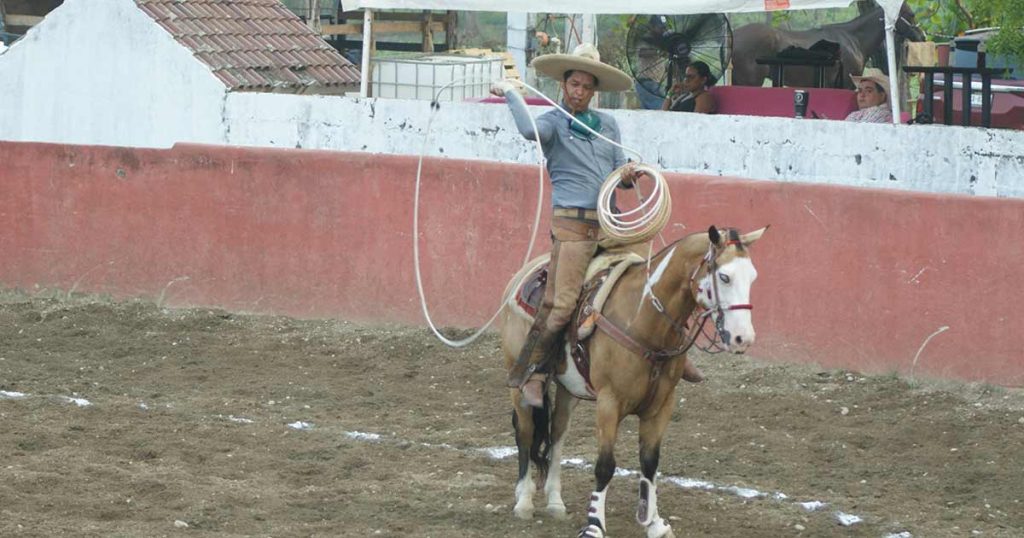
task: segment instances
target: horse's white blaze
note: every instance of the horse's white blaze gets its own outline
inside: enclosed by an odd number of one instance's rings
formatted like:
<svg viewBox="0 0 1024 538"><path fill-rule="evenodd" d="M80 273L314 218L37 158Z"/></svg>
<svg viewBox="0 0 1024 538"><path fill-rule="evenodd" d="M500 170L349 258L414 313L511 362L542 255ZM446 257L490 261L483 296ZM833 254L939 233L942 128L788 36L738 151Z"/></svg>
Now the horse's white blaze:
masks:
<svg viewBox="0 0 1024 538"><path fill-rule="evenodd" d="M711 278L717 278L718 302L724 312L724 328L730 334L729 350L733 352L744 352L754 341L756 335L752 322L751 310L747 309L728 310L731 305L751 304L750 291L753 283L757 276L757 272L749 258L738 257L719 267L718 275L707 275L701 282L701 303L708 308L714 308L713 291Z"/></svg>

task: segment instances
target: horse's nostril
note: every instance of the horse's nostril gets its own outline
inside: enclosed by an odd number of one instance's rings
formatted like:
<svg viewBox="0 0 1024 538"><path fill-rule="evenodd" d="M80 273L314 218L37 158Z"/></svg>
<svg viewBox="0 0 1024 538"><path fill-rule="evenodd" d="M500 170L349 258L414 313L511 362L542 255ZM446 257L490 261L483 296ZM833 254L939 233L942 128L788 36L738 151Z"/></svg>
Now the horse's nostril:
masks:
<svg viewBox="0 0 1024 538"><path fill-rule="evenodd" d="M736 337L736 343L738 344L742 344L743 342L743 340L742 336L738 335Z"/></svg>

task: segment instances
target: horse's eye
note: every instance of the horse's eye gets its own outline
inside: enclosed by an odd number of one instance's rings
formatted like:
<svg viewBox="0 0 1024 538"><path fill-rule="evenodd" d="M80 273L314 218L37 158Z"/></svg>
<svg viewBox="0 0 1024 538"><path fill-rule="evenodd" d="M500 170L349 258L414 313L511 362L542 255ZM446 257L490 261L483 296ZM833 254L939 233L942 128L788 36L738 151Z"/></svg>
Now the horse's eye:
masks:
<svg viewBox="0 0 1024 538"><path fill-rule="evenodd" d="M723 273L719 273L719 277L721 281L725 284L729 284L730 280L729 276Z"/></svg>

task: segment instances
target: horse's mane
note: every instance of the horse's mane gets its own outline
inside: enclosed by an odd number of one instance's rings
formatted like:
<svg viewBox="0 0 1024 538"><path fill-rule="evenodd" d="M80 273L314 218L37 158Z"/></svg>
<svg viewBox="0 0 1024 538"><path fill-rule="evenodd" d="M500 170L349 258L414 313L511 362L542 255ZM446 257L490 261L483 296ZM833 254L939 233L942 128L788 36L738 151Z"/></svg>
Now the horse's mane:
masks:
<svg viewBox="0 0 1024 538"><path fill-rule="evenodd" d="M652 257L652 263L675 249L681 250L680 254L688 258L692 256L703 256L707 251L710 240L707 231L689 234L667 245ZM733 228L719 228L719 232L725 236L730 240L736 240L738 249L741 251L745 250L743 244L739 242L739 233L737 229Z"/></svg>

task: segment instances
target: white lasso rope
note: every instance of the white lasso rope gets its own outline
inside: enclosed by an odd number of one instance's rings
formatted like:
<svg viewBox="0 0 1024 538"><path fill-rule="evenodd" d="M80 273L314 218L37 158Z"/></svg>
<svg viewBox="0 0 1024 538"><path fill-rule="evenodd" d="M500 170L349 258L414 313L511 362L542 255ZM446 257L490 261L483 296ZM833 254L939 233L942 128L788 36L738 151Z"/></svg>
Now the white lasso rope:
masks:
<svg viewBox="0 0 1024 538"><path fill-rule="evenodd" d="M634 209L618 213L612 211L614 192L621 180L622 168L617 169L607 177L599 193L598 212L599 221L611 244L620 245L647 242L660 233L670 218L672 204L671 197L666 180L661 172L645 164L636 164L634 169L651 177L655 184L649 196L644 197L638 193L641 203Z"/></svg>
<svg viewBox="0 0 1024 538"><path fill-rule="evenodd" d="M483 326L468 337L460 340L452 340L442 335L432 320L427 305L422 282L419 252L419 228L418 224L420 185L421 181L423 160L429 140L432 122L435 115L440 106L437 100L441 92L454 84L468 79L456 79L438 89L431 104L431 109L424 135L424 139L417 165L414 201L413 226L414 263L417 288L423 313L432 332L445 344L452 347L463 347L475 341L494 321L500 313L504 305L504 299L495 312ZM539 136L539 130L534 119L531 114L530 120L536 134L535 139L537 153L540 157L538 165L538 197L533 225L532 224L529 244L524 258L523 265L528 264L534 246L543 206L544 180L544 169L545 159Z"/></svg>
<svg viewBox="0 0 1024 538"><path fill-rule="evenodd" d="M613 171L605 180L600 191L598 207L599 222L611 241L618 244L637 243L647 241L659 232L667 222L671 201L663 175L652 167L642 164L635 164L636 169L649 175L656 182L651 195L646 198L637 190L641 203L637 208L620 214L612 210L612 194L621 180L623 167ZM419 252L419 200L423 161L429 141L432 122L436 112L440 107L437 100L441 92L456 83L471 79L467 78L454 80L438 89L431 104L431 108L417 165L414 200L413 229L414 264L417 288L423 313L432 332L444 343L452 347L462 347L474 341L487 330L501 312L505 298L487 322L470 336L460 340L453 340L444 336L435 325L429 313L422 282ZM537 125L533 115L528 115L535 134L534 142L540 159L538 163L538 200L529 244L523 262L524 266L528 263L534 246L543 206L545 159ZM521 81L515 81L544 99L571 120L572 115L537 89ZM579 123L594 135L636 156L642 161L640 153L604 136L586 125Z"/></svg>

